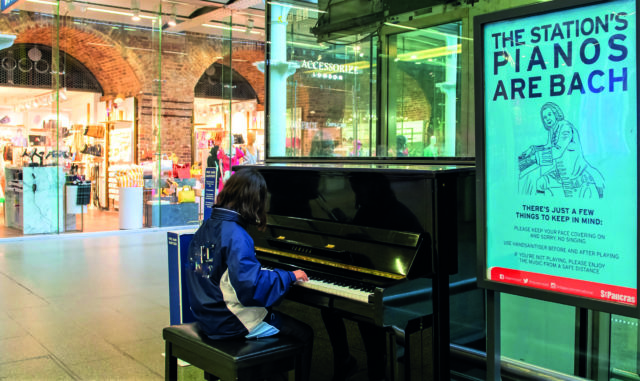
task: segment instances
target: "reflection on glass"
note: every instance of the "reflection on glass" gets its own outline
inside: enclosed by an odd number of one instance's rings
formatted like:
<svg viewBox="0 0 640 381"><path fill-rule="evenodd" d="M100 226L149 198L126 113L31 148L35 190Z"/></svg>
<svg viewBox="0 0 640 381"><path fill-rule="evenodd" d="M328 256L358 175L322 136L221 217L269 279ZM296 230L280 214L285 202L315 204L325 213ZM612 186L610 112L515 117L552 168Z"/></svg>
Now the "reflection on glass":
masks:
<svg viewBox="0 0 640 381"><path fill-rule="evenodd" d="M366 157L458 157L471 155L468 126L460 126L461 42L462 22L421 28L398 27L398 33L378 35L378 33L346 35L333 40L320 42L311 31L318 21L318 12L311 9L301 9L279 3L270 3L270 32L268 69L269 77L269 157L349 158ZM378 123L377 107L384 109L384 120ZM383 94L382 105L377 104L378 94Z"/></svg>
<svg viewBox="0 0 640 381"><path fill-rule="evenodd" d="M375 37L351 36L332 43L319 43L310 30L317 22L317 12L271 4L271 34L269 76L270 106L270 156L275 157L360 157L373 155L375 116L373 112L375 108L375 68L372 64L376 58L375 46L377 41ZM281 91L286 88L286 97Z"/></svg>
<svg viewBox="0 0 640 381"><path fill-rule="evenodd" d="M615 315L611 315L611 355L610 363L612 376L623 378L622 376L631 374L637 377L638 369L638 343L639 339L638 332L638 319Z"/></svg>
<svg viewBox="0 0 640 381"><path fill-rule="evenodd" d="M461 22L453 22L448 24L405 32L389 36L388 45L389 66L387 115L388 132L388 155L400 157L452 157L465 155L467 142L458 140L462 130L458 123L460 112L460 86Z"/></svg>

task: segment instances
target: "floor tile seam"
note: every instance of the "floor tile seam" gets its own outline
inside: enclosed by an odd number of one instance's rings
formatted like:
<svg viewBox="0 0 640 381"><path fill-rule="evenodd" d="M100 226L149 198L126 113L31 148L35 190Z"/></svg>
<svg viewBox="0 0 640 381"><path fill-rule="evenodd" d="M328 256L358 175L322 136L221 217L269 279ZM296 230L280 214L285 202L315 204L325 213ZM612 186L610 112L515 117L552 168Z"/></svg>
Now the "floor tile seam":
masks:
<svg viewBox="0 0 640 381"><path fill-rule="evenodd" d="M47 355L42 355L24 358L8 361L2 362L4 361L0 361L0 365L5 365L3 366L15 364L26 361L36 360L41 359L45 359L50 357L49 354L45 354ZM0 379L2 378L1 376Z"/></svg>
<svg viewBox="0 0 640 381"><path fill-rule="evenodd" d="M158 373L154 370L146 365L145 363L138 361L135 357L119 347L119 346L105 339L103 339L106 343L110 345L119 353L123 356L128 358L140 365L146 369L150 372L160 377L164 377L164 375Z"/></svg>
<svg viewBox="0 0 640 381"><path fill-rule="evenodd" d="M35 356L7 362L0 362L1 365L16 364L22 362L33 360L42 359L49 359L74 380L81 380L81 378L70 369L65 364L42 343L36 338L33 335L29 334L42 348L46 350L47 354L45 355Z"/></svg>
<svg viewBox="0 0 640 381"><path fill-rule="evenodd" d="M45 298L36 293L26 286L24 285L8 274L2 271L0 271L1 276L2 275L14 283L28 292L32 295L43 301L48 305L50 304Z"/></svg>
<svg viewBox="0 0 640 381"><path fill-rule="evenodd" d="M83 379L70 368L74 366L86 363L86 361L82 362L73 363L67 364L63 361L57 356L44 344L38 340L35 336L31 335L34 339L40 345L48 352L48 356L61 368L72 378L75 380L81 380ZM108 358L117 358L117 356L110 356L104 357L94 361L104 360ZM105 343L111 345L107 340L102 339ZM99 339L99 337L95 337Z"/></svg>
<svg viewBox="0 0 640 381"><path fill-rule="evenodd" d="M67 365L60 359L52 353L50 353L50 356L53 362L58 366L73 379L76 380L82 380L82 378L78 375Z"/></svg>

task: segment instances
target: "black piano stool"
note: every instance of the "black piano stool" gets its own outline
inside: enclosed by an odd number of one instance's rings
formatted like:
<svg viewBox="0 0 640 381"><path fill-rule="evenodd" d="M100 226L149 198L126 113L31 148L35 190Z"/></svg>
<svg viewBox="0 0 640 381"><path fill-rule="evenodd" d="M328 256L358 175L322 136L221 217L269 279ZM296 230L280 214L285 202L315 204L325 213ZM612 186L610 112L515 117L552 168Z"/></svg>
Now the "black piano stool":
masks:
<svg viewBox="0 0 640 381"><path fill-rule="evenodd" d="M163 337L165 341L165 380L177 380L177 360L181 359L204 371L207 379L229 381L233 380L246 381L262 380L273 375L294 371L296 380L302 375L298 370L301 358L303 343L294 339L280 336L247 340L226 340L214 341L200 335L196 323L180 324L163 328Z"/></svg>

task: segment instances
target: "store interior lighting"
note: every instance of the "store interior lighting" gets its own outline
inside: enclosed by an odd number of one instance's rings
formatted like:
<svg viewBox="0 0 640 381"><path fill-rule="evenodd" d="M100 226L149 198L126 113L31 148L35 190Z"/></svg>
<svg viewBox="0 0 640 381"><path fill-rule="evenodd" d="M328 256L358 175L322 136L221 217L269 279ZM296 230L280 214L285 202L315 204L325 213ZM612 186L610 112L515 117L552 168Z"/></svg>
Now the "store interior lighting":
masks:
<svg viewBox="0 0 640 381"><path fill-rule="evenodd" d="M171 16L168 22L168 25L172 26L176 26L177 24L177 22L176 7L174 3L172 6L172 9Z"/></svg>
<svg viewBox="0 0 640 381"><path fill-rule="evenodd" d="M241 32L245 32L248 30L244 29L241 29L237 27L230 27L225 25L207 24L202 24L202 26L210 28L220 29L225 30L229 30ZM254 34L260 34L263 32L251 30L249 33Z"/></svg>
<svg viewBox="0 0 640 381"><path fill-rule="evenodd" d="M87 9L88 11L105 13L117 15L127 16L132 18L133 20L134 14L134 13L129 12L119 11L101 8L89 7ZM157 17L145 15L140 14L138 10L138 17L141 19L146 19L155 20L156 18Z"/></svg>
<svg viewBox="0 0 640 381"><path fill-rule="evenodd" d="M52 91L46 93L24 99L18 102L13 104L14 110L17 112L19 112L34 108L43 107L47 107L55 103L56 99L56 91ZM60 103L68 99L67 91L66 87L59 90L58 94Z"/></svg>
<svg viewBox="0 0 640 381"><path fill-rule="evenodd" d="M57 3L52 1L40 0L28 0L28 2L29 2L46 5L50 5L54 6L58 4Z"/></svg>
<svg viewBox="0 0 640 381"><path fill-rule="evenodd" d="M132 18L133 21L139 21L141 20L140 16L140 12L139 1L137 0L131 0L131 8L133 13Z"/></svg>

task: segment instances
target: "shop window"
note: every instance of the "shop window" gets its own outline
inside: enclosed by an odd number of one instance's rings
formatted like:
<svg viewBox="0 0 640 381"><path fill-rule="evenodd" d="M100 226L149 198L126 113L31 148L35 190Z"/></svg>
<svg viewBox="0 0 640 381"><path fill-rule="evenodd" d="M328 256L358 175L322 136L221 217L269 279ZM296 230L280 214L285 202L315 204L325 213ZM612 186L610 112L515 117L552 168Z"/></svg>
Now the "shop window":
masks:
<svg viewBox="0 0 640 381"><path fill-rule="evenodd" d="M269 156L275 159L288 157L330 159L409 157L425 159L472 157L473 135L467 123L461 123L462 93L461 62L463 48L461 20L438 25L402 25L386 23L372 23L378 27L331 34L332 38L312 33L319 28L319 11L304 7L272 4L269 9L271 38L268 44L268 95Z"/></svg>
<svg viewBox="0 0 640 381"><path fill-rule="evenodd" d="M269 44L268 69L269 113L267 117L269 128L268 150L271 157L339 158L367 157L375 154L375 135L376 73L375 64L378 38L372 34L347 36L331 43L318 41L310 30L317 24L318 11L304 6L294 7L271 4L271 40Z"/></svg>
<svg viewBox="0 0 640 381"><path fill-rule="evenodd" d="M407 31L388 36L388 42L386 46L388 71L386 82L386 96L385 119L387 127L386 152L379 152L379 156L414 157L448 157L465 156L467 142L461 139L460 110L461 68L460 64L462 47L461 40L461 21L442 25Z"/></svg>

